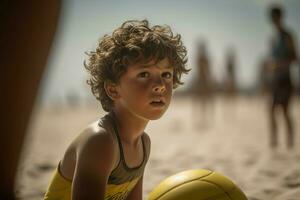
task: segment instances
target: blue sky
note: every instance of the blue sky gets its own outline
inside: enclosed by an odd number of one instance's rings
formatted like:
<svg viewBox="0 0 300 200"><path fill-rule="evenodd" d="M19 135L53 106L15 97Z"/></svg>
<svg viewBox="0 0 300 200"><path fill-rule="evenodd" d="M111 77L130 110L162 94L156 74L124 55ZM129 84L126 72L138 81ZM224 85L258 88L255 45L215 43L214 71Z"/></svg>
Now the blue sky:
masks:
<svg viewBox="0 0 300 200"><path fill-rule="evenodd" d="M189 68L193 68L195 42L197 38L205 39L211 60L213 74L216 80L221 81L224 70L224 59L228 48L236 49L238 79L239 87L243 88L252 86L255 82L259 60L267 54L272 29L267 18L266 11L267 5L275 1L267 0L155 0L150 1L140 0L112 0L108 1L94 0L65 0L63 6L60 22L43 80L43 85L40 90L43 102L49 102L64 98L69 91L83 98L91 97L90 91L85 82L87 75L83 66L83 62L85 58L84 52L95 48L97 42L100 37L111 32L126 20L133 19L148 19L151 24L168 24L175 33L180 33L188 50ZM299 43L300 31L300 0L282 0L277 2L281 2L284 6L287 13L286 18L286 23L293 31ZM193 71L183 78L187 87L193 77Z"/></svg>

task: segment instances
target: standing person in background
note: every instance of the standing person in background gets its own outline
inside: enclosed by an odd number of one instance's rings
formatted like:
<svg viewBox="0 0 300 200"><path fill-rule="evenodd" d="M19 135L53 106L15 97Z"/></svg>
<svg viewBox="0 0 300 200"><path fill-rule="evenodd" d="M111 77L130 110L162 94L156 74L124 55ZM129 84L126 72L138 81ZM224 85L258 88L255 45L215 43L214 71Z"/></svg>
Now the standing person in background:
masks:
<svg viewBox="0 0 300 200"><path fill-rule="evenodd" d="M270 19L275 29L274 36L271 42L272 69L272 73L271 92L272 98L270 104L270 146L273 148L277 147L278 143L277 128L276 116L276 112L278 108L282 109L283 114L287 128L287 144L288 148L293 148L294 144L294 130L292 118L289 112L290 99L292 95L293 89L290 73L290 69L291 63L297 59L297 55L295 47L293 38L291 34L283 24L283 9L277 5L273 5L269 10Z"/></svg>
<svg viewBox="0 0 300 200"><path fill-rule="evenodd" d="M200 122L204 125L205 127L209 121L211 121L208 117L209 114L208 111L212 106L212 102L213 84L211 73L210 58L209 58L206 45L204 41L197 42L196 59L197 76L195 81L194 102L195 108L192 110L194 111L193 116L195 113L197 117L194 117L196 127L197 129ZM200 120L199 122L199 117L202 117L201 121ZM200 115L199 113L198 111L200 111Z"/></svg>
<svg viewBox="0 0 300 200"><path fill-rule="evenodd" d="M229 47L225 53L225 65L224 76L222 84L221 89L224 95L223 101L226 102L226 106L223 107L224 111L225 119L230 119L230 121L232 117L236 117L236 96L237 92L236 79L237 72L236 74L236 53L233 47Z"/></svg>
<svg viewBox="0 0 300 200"><path fill-rule="evenodd" d="M226 95L233 97L236 93L236 67L234 50L233 49L229 49L227 53L226 62L226 69L225 86L225 91Z"/></svg>

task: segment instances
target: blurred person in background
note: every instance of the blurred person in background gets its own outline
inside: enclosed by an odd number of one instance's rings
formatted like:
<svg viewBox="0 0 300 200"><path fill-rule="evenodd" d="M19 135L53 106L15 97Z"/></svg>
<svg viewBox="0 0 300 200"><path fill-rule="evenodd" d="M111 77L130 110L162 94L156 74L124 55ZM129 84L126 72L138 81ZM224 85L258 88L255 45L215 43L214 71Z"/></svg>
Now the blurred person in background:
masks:
<svg viewBox="0 0 300 200"><path fill-rule="evenodd" d="M223 79L222 84L220 88L223 93L223 101L227 102L225 107L223 107L225 120L231 120L231 118L236 116L236 98L237 93L236 76L237 76L236 69L236 53L234 47L230 47L226 50L225 55L225 67ZM230 116L230 117L227 116L231 115Z"/></svg>
<svg viewBox="0 0 300 200"><path fill-rule="evenodd" d="M270 51L272 59L272 68L271 93L271 100L269 104L270 108L270 144L271 148L276 148L278 145L277 125L276 116L276 112L281 108L287 128L287 145L289 149L293 148L294 144L294 127L292 117L289 111L290 107L290 100L293 93L293 87L290 74L290 67L293 62L297 59L297 53L295 48L293 36L283 23L284 11L282 7L278 5L272 5L269 9L269 15L272 24L274 28L274 35L271 41L271 46Z"/></svg>
<svg viewBox="0 0 300 200"><path fill-rule="evenodd" d="M201 128L207 126L209 121L211 121L210 116L213 106L212 98L213 92L213 82L211 72L211 64L209 56L207 50L206 43L203 41L197 41L196 58L196 79L194 85L194 91L193 114L195 122L195 127L198 128L201 124Z"/></svg>
<svg viewBox="0 0 300 200"><path fill-rule="evenodd" d="M231 47L227 52L226 56L225 65L226 74L225 75L224 91L226 95L226 96L233 97L236 93L236 66L235 53L233 49Z"/></svg>

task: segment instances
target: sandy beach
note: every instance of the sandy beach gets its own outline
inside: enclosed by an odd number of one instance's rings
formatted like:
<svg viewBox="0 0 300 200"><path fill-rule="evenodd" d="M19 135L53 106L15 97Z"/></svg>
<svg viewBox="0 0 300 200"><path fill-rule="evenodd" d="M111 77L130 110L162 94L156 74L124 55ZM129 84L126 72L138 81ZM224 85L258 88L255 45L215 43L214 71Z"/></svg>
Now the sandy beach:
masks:
<svg viewBox="0 0 300 200"><path fill-rule="evenodd" d="M260 97L241 96L227 101L220 97L215 99L212 111L208 118L210 123L194 125L195 119L202 119L201 113L196 113L190 97L174 98L167 113L160 120L151 122L146 130L152 140L152 146L150 159L145 172L144 183L144 198L146 199L149 193L160 181L173 174L190 169L207 169L219 172L233 180L245 193L249 200L300 200L300 103L299 99L293 98L291 109L295 124L295 147L292 151L287 149L285 144L285 127L280 116L279 132L280 144L277 150L271 151L269 147L269 137L266 100ZM99 105L92 105L68 106L37 107L32 117L31 124L24 149L17 182L17 196L23 200L33 200L42 198L54 170L71 140L88 124L105 114Z"/></svg>

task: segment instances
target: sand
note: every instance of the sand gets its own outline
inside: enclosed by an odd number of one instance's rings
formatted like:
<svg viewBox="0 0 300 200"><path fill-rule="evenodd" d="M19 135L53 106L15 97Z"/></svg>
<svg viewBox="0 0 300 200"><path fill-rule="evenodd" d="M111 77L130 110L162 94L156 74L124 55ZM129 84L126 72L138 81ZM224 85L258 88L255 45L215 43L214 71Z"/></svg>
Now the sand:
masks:
<svg viewBox="0 0 300 200"><path fill-rule="evenodd" d="M300 118L300 99L293 99L291 110L294 118L296 137L296 147L292 150L287 149L285 143L285 125L280 121L279 132L280 144L278 149L271 151L268 145L268 125L266 103L265 98L241 96L225 101L222 97L215 98L212 109L205 118L195 111L195 107L190 97L174 98L167 113L159 120L151 122L146 129L152 140L152 148L150 158L145 172L144 183L144 199L149 193L160 181L171 175L189 169L207 169L219 172L233 180L245 193L250 200L300 200ZM17 194L19 199L30 200L41 199L47 187L53 171L69 143L86 125L104 114L98 106L91 104L90 105L68 106L37 107L32 118L29 132L24 149L17 182ZM201 123L194 123L197 118ZM202 122L206 118L206 123Z"/></svg>

